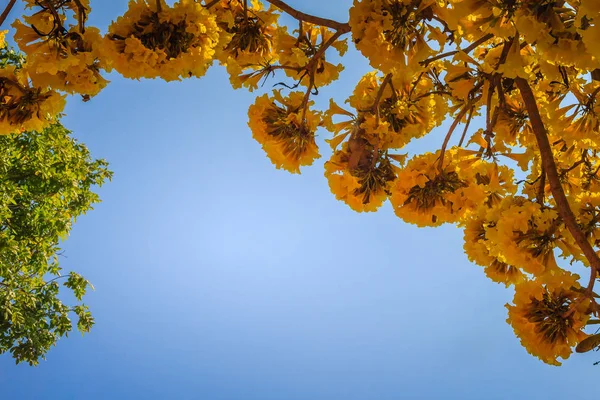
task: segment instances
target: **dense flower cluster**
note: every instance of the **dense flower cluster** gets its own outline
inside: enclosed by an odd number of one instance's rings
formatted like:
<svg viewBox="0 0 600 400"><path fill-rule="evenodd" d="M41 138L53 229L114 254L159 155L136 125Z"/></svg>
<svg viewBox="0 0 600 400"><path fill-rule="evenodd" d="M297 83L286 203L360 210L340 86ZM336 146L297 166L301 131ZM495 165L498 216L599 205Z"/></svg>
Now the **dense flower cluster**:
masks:
<svg viewBox="0 0 600 400"><path fill-rule="evenodd" d="M310 110L311 102L304 102L305 96L303 92L291 92L285 99L279 91L273 91L273 97L264 95L257 98L255 104L249 108L249 123L253 136L262 146L267 155L277 168L282 168L293 173L300 173L300 166L311 165L315 159L319 157L318 149L315 140L315 132L320 123L320 113Z"/></svg>
<svg viewBox="0 0 600 400"><path fill-rule="evenodd" d="M39 131L52 123L65 106L65 98L55 91L30 86L25 72L12 66L8 66L0 69L0 132L7 134L28 131Z"/></svg>
<svg viewBox="0 0 600 400"><path fill-rule="evenodd" d="M109 27L109 32L105 39L105 48L111 66L124 76L130 78L151 78L160 77L168 81L181 79L181 77L203 76L213 59L220 42L219 30L214 16L193 0L182 0L171 7L163 5L158 8L160 1L156 4L147 0L131 1L128 11Z"/></svg>

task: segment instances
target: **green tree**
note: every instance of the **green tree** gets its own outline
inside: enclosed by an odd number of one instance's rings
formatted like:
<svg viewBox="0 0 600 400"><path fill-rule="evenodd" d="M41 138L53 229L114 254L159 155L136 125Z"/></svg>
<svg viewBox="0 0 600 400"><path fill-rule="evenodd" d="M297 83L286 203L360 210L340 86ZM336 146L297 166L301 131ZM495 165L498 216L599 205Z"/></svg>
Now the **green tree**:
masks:
<svg viewBox="0 0 600 400"><path fill-rule="evenodd" d="M35 366L60 337L65 336L73 329L72 315L77 316L77 329L83 333L89 331L94 321L87 307L80 301L91 283L74 272L63 274L59 265L60 241L66 238L76 218L91 209L101 199L92 190L112 177L112 172L108 170L106 160L93 160L85 145L72 138L69 131L58 122L41 132L28 132L0 137L0 354L10 351L17 362L26 362ZM68 305L62 302L61 286L72 292L77 300L76 305Z"/></svg>

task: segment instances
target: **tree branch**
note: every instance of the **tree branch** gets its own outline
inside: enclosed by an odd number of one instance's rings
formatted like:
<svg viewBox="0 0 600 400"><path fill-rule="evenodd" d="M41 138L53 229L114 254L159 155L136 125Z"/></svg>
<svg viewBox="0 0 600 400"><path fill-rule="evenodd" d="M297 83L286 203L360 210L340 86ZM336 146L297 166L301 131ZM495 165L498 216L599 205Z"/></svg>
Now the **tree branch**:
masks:
<svg viewBox="0 0 600 400"><path fill-rule="evenodd" d="M540 176L540 183L537 192L536 196L536 200L539 204L543 206L545 199L545 192L546 178L546 174L544 169L542 166L542 170Z"/></svg>
<svg viewBox="0 0 600 400"><path fill-rule="evenodd" d="M350 32L350 25L347 23L340 23L340 22L304 13L293 8L283 1L279 0L265 0L285 12L294 18L300 20L312 23L316 25L324 26L329 27L336 30L342 34Z"/></svg>
<svg viewBox="0 0 600 400"><path fill-rule="evenodd" d="M212 7L221 1L222 0L213 0L203 5L204 8L208 9Z"/></svg>
<svg viewBox="0 0 600 400"><path fill-rule="evenodd" d="M591 296L597 273L600 269L600 259L578 225L575 215L571 209L562 186L560 180L552 150L545 127L539 112L534 94L528 83L525 79L518 77L515 81L527 109L533 130L540 152L542 163L542 168L549 183L552 194L557 205L558 211L567 228L584 254L590 265L591 269L591 274L589 283L587 289L587 294Z"/></svg>
<svg viewBox="0 0 600 400"><path fill-rule="evenodd" d="M313 67L318 64L318 60L324 55L326 51L342 34L340 31L336 31L328 41L324 43L320 46L318 51L314 54L311 60L307 64L304 68L310 72Z"/></svg>
<svg viewBox="0 0 600 400"><path fill-rule="evenodd" d="M462 51L468 53L473 50L480 45L494 37L494 35L490 33L483 36L464 49L460 49L440 54L427 59L420 62L421 65L426 66L432 62L450 56L454 55Z"/></svg>
<svg viewBox="0 0 600 400"><path fill-rule="evenodd" d="M373 104L371 110L373 112L376 114L376 125L379 126L380 118L380 113L379 108L382 96L386 86L390 83L392 77L392 73L388 73L385 77L380 86Z"/></svg>
<svg viewBox="0 0 600 400"><path fill-rule="evenodd" d="M16 2L16 0L10 0L6 7L0 16L0 26L4 23L10 12L14 6Z"/></svg>
<svg viewBox="0 0 600 400"><path fill-rule="evenodd" d="M467 112L467 111L472 110L473 104L479 100L481 96L476 97L473 101L466 104L459 112L455 118L449 129L448 133L446 135L440 151L439 162L438 168L440 172L443 172L443 165L445 153L447 146L452 135L454 131L460 122Z"/></svg>
<svg viewBox="0 0 600 400"><path fill-rule="evenodd" d="M464 129L459 142L458 145L458 147L462 147L464 141L470 125L470 123L474 113L474 106L470 109Z"/></svg>

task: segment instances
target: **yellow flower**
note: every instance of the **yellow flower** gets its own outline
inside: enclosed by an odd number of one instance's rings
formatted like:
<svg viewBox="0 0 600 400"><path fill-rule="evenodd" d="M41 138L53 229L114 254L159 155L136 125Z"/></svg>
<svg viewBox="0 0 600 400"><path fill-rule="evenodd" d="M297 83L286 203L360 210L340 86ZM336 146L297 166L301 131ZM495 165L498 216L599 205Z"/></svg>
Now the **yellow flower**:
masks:
<svg viewBox="0 0 600 400"><path fill-rule="evenodd" d="M470 183L471 186L477 186L477 190L482 192L485 196L485 200L479 206L483 208L488 208L497 205L506 196L515 194L517 187L514 181L513 170L506 166L493 162L487 162L478 157L472 156L465 156L461 157L457 151L457 165L459 168L459 174L462 179Z"/></svg>
<svg viewBox="0 0 600 400"><path fill-rule="evenodd" d="M586 50L590 53L596 63L600 63L600 52L598 44L600 40L600 9L598 6L598 2L593 0L582 0L578 11L577 20L581 21L581 27L576 31L580 34Z"/></svg>
<svg viewBox="0 0 600 400"><path fill-rule="evenodd" d="M492 33L495 37L506 38L513 36L515 31L510 15L514 12L514 5L508 2L498 1L458 0L451 0L452 5L452 9L445 9L443 15L451 28L457 31L459 37L471 41L478 39L485 33Z"/></svg>
<svg viewBox="0 0 600 400"><path fill-rule="evenodd" d="M304 104L304 92L292 92L286 97L281 96L280 92L275 90L272 97L264 95L257 98L254 104L250 106L248 114L249 118L248 124L252 131L253 136L261 145L269 158L277 168L281 168L293 173L300 173L300 167L311 165L316 158L320 157L315 140L315 132L321 121L320 113L310 110L313 101Z"/></svg>
<svg viewBox="0 0 600 400"><path fill-rule="evenodd" d="M552 276L548 275L541 279L526 281L515 286L515 294L512 305L507 304L508 312L507 322L513 327L515 333L528 352L546 363L554 365L561 365L557 358L567 359L570 355L574 346L587 336L582 330L590 317L585 313L589 305L589 299L581 299L582 294L572 289L580 287L577 281L578 276L563 272Z"/></svg>
<svg viewBox="0 0 600 400"><path fill-rule="evenodd" d="M280 65L284 67L285 74L294 79L302 85L307 86L310 84L310 76L311 72L306 69L310 68L314 76L313 85L317 87L324 86L339 78L339 74L344 68L342 63L335 65L327 61L325 54L321 55L318 60L312 61L314 56L320 49L334 34L334 32L324 27L318 27L312 24L306 23L302 23L302 33L295 29L294 33L301 36L299 37L290 35L285 28L279 28L277 32L277 50ZM341 56L345 50L345 47L338 45L346 40L338 41L335 47Z"/></svg>
<svg viewBox="0 0 600 400"><path fill-rule="evenodd" d="M97 28L87 28L82 34L79 27L71 27L69 31L58 29L58 25L51 25L55 19L50 15L48 20L48 12L40 12L24 19L29 25L24 24L17 20L13 25L16 29L15 39L22 50L26 51L28 55L26 67L34 86L49 87L72 94L76 93L86 96L94 96L107 85L108 81L101 76L100 71L106 67L101 49L102 45L102 38ZM43 31L39 27L42 22L46 24ZM49 33L41 37L37 32Z"/></svg>
<svg viewBox="0 0 600 400"><path fill-rule="evenodd" d="M0 31L0 48L2 48L6 47L6 44L5 37L8 32L8 30L3 30L5 31Z"/></svg>
<svg viewBox="0 0 600 400"><path fill-rule="evenodd" d="M65 98L56 92L38 87L30 87L26 72L13 66L7 66L0 69L0 134L7 134L25 131L40 131L54 122L55 118L63 109L65 105Z"/></svg>
<svg viewBox="0 0 600 400"><path fill-rule="evenodd" d="M331 191L337 199L343 201L354 210L360 212L367 212L376 211L388 197L390 188L396 178L395 168L386 152L376 149L366 140L356 134L351 137L349 141L343 144L342 149L335 152L325 164L325 175L328 180Z"/></svg>
<svg viewBox="0 0 600 400"><path fill-rule="evenodd" d="M221 30L222 41L225 45L217 49L216 58L225 66L230 76L231 85L235 88L245 87L251 90L256 89L259 81L264 75L259 72L277 61L277 55L275 49L275 40L278 15L272 7L265 11L260 1L250 1L244 9L244 3L238 0L222 0L208 10L214 15ZM270 71L262 71L268 74Z"/></svg>
<svg viewBox="0 0 600 400"><path fill-rule="evenodd" d="M326 128L338 134L341 129L344 133L338 137L343 140L351 130L357 129L361 131L360 136L380 149L401 148L407 144L413 139L421 137L443 122L448 105L445 99L438 95L430 94L432 83L425 77L416 82L405 84L404 79L392 77L391 82L386 84L376 105L381 86L385 81L375 72L370 72L362 77L347 102L352 107L356 110L356 117L351 113L332 103L328 112ZM351 123L345 122L333 124L332 118L337 115L349 116L353 118ZM341 142L332 142L337 146Z"/></svg>
<svg viewBox="0 0 600 400"><path fill-rule="evenodd" d="M547 2L533 1L528 1L516 11L512 19L516 27L523 36L527 43L535 43L535 50L538 57L546 61L558 64L564 67L573 66L584 69L592 69L600 67L599 60L593 58L592 53L597 46L593 43L586 43L585 36L586 32L579 31L570 20L584 21L583 15L576 15L575 10L566 7L559 11L547 12ZM582 33L585 39L582 40Z"/></svg>
<svg viewBox="0 0 600 400"><path fill-rule="evenodd" d="M192 0L181 0L172 6L163 4L160 11L156 11L156 2L147 0L131 0L127 12L110 25L108 34L105 38L106 55L115 69L125 77L138 79L159 77L167 81L177 80L194 76L199 77L203 76L213 60L216 51L222 44L222 38L214 16L198 3Z"/></svg>
<svg viewBox="0 0 600 400"><path fill-rule="evenodd" d="M497 221L487 219L488 209L480 207L478 215L475 215L464 223L464 249L470 261L484 267L485 274L494 282L503 283L507 286L521 282L524 278L523 273L516 267L507 264L501 261L496 257L491 255L487 243L489 239L486 236L486 229L491 226L495 225Z"/></svg>
<svg viewBox="0 0 600 400"><path fill-rule="evenodd" d="M440 152L423 154L414 157L398 172L398 176L392 189L392 195L390 199L396 215L405 221L420 226L438 226L444 223L457 223L479 204L485 200L486 194L479 185L471 185L461 177L459 168L457 164L457 153L451 148L444 155L443 167L440 169Z"/></svg>
<svg viewBox="0 0 600 400"><path fill-rule="evenodd" d="M543 207L539 204L528 200L522 197L508 197L496 208L489 212L497 215L487 217L497 222L493 226L489 226L486 230L487 244L490 254L502 262L518 267L531 274L538 276L550 273L558 269L554 256L554 250L564 239L562 233L565 229L556 211Z"/></svg>
<svg viewBox="0 0 600 400"><path fill-rule="evenodd" d="M434 53L423 34L426 21L435 15L439 9L438 3L434 1L415 2L411 0L355 0L350 10L350 23L354 42L363 55L368 58L372 67L379 69L386 73L394 69L399 69L410 75L421 68L419 63Z"/></svg>
<svg viewBox="0 0 600 400"><path fill-rule="evenodd" d="M496 146L501 145L503 149L510 149L518 144L523 144L522 137L532 133L526 108L521 99L516 96L505 96L505 102L504 107L498 109L498 116L495 124L493 128L495 135L494 139Z"/></svg>

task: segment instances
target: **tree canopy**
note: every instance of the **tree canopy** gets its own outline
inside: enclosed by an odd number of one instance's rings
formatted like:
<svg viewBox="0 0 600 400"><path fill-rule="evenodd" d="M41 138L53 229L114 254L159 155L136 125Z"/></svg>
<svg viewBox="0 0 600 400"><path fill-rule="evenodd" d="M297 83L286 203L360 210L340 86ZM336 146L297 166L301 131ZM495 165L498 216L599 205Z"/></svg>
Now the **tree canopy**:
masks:
<svg viewBox="0 0 600 400"><path fill-rule="evenodd" d="M93 204L99 202L99 197L92 190L95 186L99 186L112 176L104 160L93 160L87 148L70 136L70 132L57 121L39 131L27 131L0 136L0 353L11 352L17 363L26 362L35 366L58 339L73 330L72 313L77 317L77 329L83 333L89 331L95 321L86 305L80 302L91 284L76 272L63 273L59 263L61 254L60 241L66 238L76 218L91 209ZM25 58L4 46L0 51L0 65L4 68L21 68ZM71 306L63 302L65 289L61 292L61 287L71 291L77 303Z"/></svg>
<svg viewBox="0 0 600 400"><path fill-rule="evenodd" d="M218 64L226 68L233 88L254 91L274 76L280 85L270 93L259 94L248 110L248 126L275 167L298 174L321 155L314 136L319 128L328 131L331 155L323 171L334 196L357 212L373 212L388 200L399 218L420 227L453 224L464 230L464 252L491 279L514 291L514 300L508 307L508 321L528 352L547 363L557 365L574 351L585 352L599 347L600 339L589 327L600 322L600 308L594 288L600 269L598 246L600 242L600 106L596 100L600 89L600 1L590 0L353 0L348 21L341 22L304 12L282 0L181 0L174 3L161 0L131 0L125 14L117 18L104 33L86 23L91 9L88 0L23 0L29 12L13 22L15 41L28 58L23 65L5 65L0 71L0 133L11 134L34 130L47 137L68 95L80 95L88 101L106 86L105 72L115 70L127 79L158 78L168 81L202 77L210 66ZM327 110L315 108L314 96L343 73L344 57L349 45L354 46L374 68L358 81L349 99L331 99ZM452 121L439 146L423 154L405 153L405 145L429 134L445 120ZM278 21L284 12L298 21L288 27ZM574 273L574 265L584 266L590 274L582 277ZM103 164L95 165L100 169L95 184L107 177ZM15 0L11 0L0 20L3 24Z"/></svg>

